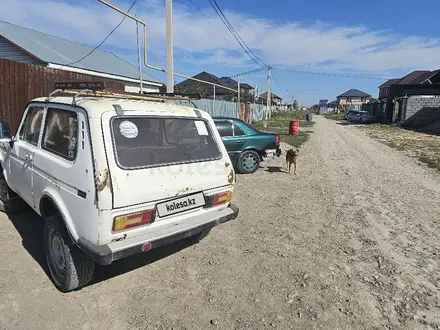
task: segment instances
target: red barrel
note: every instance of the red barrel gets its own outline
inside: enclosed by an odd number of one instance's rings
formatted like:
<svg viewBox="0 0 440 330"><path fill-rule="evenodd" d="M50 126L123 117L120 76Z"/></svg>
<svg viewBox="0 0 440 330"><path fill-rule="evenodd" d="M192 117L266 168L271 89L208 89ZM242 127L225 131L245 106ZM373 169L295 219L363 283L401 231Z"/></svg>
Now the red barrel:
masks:
<svg viewBox="0 0 440 330"><path fill-rule="evenodd" d="M300 122L298 121L290 121L289 124L289 135L298 136L299 130L299 126Z"/></svg>

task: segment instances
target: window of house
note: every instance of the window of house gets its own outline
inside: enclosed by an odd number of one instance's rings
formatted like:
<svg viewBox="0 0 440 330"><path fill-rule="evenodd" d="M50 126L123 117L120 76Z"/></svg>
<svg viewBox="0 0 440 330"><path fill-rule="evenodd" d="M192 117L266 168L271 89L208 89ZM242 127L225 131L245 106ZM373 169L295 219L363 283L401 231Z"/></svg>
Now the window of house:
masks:
<svg viewBox="0 0 440 330"><path fill-rule="evenodd" d="M232 124L234 125L234 136L242 136L246 135L241 129L241 128L236 125L236 124Z"/></svg>
<svg viewBox="0 0 440 330"><path fill-rule="evenodd" d="M46 125L42 143L42 148L68 160L72 160L76 159L78 135L78 127L77 116L76 112L59 109L50 108L47 110L46 121Z"/></svg>
<svg viewBox="0 0 440 330"><path fill-rule="evenodd" d="M233 128L232 123L231 123L227 121L216 121L215 124L218 131L221 137L229 137L233 136Z"/></svg>
<svg viewBox="0 0 440 330"><path fill-rule="evenodd" d="M352 102L352 97L347 97L347 102Z"/></svg>
<svg viewBox="0 0 440 330"><path fill-rule="evenodd" d="M21 127L19 134L19 139L30 143L34 145L38 145L39 136L40 136L42 120L44 111L44 108L40 107L30 107L27 112L26 117Z"/></svg>

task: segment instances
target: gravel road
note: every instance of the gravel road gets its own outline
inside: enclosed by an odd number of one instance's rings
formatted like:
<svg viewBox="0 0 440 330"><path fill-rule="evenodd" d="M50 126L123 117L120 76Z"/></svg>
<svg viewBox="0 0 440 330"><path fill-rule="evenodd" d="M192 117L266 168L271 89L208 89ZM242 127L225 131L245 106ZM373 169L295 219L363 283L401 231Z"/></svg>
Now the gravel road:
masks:
<svg viewBox="0 0 440 330"><path fill-rule="evenodd" d="M284 157L263 163L263 167L254 175L239 175L234 200L240 207L239 219L216 228L200 244L189 246L180 243L98 269L93 284L81 290L67 294L60 294L49 280L42 250L42 221L30 213L0 218L0 329L13 329L238 329L440 329L440 175L402 154L367 137L355 126L344 126L317 116L311 139L302 147L298 160L298 175L284 173Z"/></svg>

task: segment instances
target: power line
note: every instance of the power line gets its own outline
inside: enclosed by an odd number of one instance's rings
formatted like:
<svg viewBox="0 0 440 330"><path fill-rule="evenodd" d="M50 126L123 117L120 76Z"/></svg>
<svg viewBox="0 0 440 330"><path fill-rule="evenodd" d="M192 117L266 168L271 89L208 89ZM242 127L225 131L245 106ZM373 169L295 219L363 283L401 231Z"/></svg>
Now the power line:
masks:
<svg viewBox="0 0 440 330"><path fill-rule="evenodd" d="M303 74L308 74L325 76L329 76L345 78L363 79L380 80L387 80L390 78L382 77L372 77L362 76L350 75L346 75L331 73L324 73L316 72L304 71L289 69L273 67L273 69L291 72Z"/></svg>
<svg viewBox="0 0 440 330"><path fill-rule="evenodd" d="M79 62L83 60L89 56L96 50L105 43L106 40L116 31L126 18L127 16L124 15L124 17L122 19L116 26L104 39L100 44L95 47L87 54L78 60L64 65L62 66L70 66ZM134 1L127 11L128 14L130 11L137 2L139 0L134 0Z"/></svg>
<svg viewBox="0 0 440 330"><path fill-rule="evenodd" d="M282 90L275 77L272 71L272 78L280 91Z"/></svg>
<svg viewBox="0 0 440 330"><path fill-rule="evenodd" d="M230 77L228 78L235 78L235 77L247 75L264 71L268 70L267 69L266 67L262 67L260 68L256 68L258 69L251 70L244 72L228 76Z"/></svg>
<svg viewBox="0 0 440 330"><path fill-rule="evenodd" d="M195 4L192 0L188 0L194 7L205 19L216 31L220 33L221 37L222 36L225 41L229 42L222 32L221 34L218 28L214 25L211 22L207 17Z"/></svg>
<svg viewBox="0 0 440 330"><path fill-rule="evenodd" d="M216 0L209 0L210 3L216 13L222 21L232 35L252 61L261 67L262 66L267 67L267 66L264 62L259 59L257 55L250 49L232 25L223 12L218 4Z"/></svg>

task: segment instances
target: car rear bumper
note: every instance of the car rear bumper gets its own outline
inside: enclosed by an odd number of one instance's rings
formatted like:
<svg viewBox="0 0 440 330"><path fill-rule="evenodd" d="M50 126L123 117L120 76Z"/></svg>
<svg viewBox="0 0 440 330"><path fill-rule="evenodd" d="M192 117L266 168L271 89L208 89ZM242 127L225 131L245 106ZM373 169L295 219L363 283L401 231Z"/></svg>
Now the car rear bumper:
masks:
<svg viewBox="0 0 440 330"><path fill-rule="evenodd" d="M82 238L79 239L77 243L80 249L91 259L101 265L109 265L114 261L128 257L135 254L141 253L145 251L144 247L147 243L149 250L187 238L210 229L215 226L237 218L240 209L232 203L227 208L203 217L195 217L186 221L174 224L170 227L165 228L158 232L154 232L149 235L142 236L102 245L96 245Z"/></svg>

